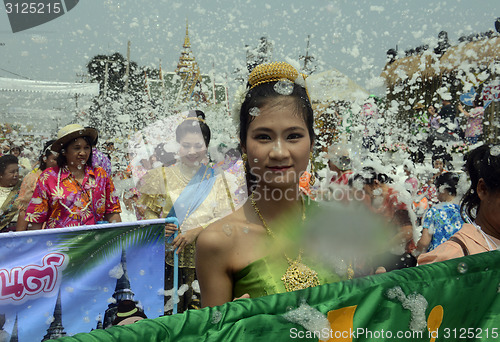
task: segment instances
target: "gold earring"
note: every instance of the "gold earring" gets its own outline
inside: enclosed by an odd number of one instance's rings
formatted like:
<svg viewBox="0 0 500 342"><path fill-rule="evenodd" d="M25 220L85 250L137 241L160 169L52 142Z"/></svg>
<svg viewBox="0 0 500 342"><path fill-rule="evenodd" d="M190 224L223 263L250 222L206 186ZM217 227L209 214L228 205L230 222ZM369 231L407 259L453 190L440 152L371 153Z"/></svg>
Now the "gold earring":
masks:
<svg viewBox="0 0 500 342"><path fill-rule="evenodd" d="M310 152L310 180L309 182L310 186L314 185L316 180L314 173L314 169L313 154L314 153Z"/></svg>
<svg viewBox="0 0 500 342"><path fill-rule="evenodd" d="M246 164L248 160L248 157L246 153L243 153L241 156L242 162L244 163L242 163L244 171L246 172Z"/></svg>

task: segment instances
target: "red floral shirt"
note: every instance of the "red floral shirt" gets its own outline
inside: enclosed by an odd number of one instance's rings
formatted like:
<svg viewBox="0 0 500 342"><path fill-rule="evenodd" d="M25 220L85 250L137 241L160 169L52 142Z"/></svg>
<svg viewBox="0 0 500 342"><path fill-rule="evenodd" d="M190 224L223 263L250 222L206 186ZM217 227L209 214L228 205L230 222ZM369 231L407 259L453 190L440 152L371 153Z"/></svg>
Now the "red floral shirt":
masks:
<svg viewBox="0 0 500 342"><path fill-rule="evenodd" d="M32 198L26 211L26 221L34 223L48 222L45 228L56 228L85 225L91 225L103 220L105 214L121 212L119 200L115 193L113 182L104 170L100 167L92 168L86 165L84 177L81 185L75 180L67 167L60 168L56 167L47 169L40 175Z"/></svg>

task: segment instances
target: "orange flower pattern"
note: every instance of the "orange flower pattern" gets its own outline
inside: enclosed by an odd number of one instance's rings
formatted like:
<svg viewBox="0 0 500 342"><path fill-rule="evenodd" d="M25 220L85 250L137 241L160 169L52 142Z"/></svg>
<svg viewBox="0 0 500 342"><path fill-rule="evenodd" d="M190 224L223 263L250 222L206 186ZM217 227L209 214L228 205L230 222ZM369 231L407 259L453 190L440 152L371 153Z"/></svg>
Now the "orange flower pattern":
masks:
<svg viewBox="0 0 500 342"><path fill-rule="evenodd" d="M26 222L39 223L47 222L46 228L58 228L85 225L92 225L103 220L105 214L120 213L121 209L118 197L116 196L113 182L103 168L86 166L84 178L81 186L72 176L69 170L66 166L61 169L57 167L47 169L40 175L32 198L26 211Z"/></svg>

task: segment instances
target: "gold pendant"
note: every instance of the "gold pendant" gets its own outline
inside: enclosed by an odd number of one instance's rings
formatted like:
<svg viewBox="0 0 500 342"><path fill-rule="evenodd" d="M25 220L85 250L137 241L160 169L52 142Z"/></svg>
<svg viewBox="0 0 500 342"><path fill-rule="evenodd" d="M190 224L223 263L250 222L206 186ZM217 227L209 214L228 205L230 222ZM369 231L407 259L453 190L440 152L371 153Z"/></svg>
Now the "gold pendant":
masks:
<svg viewBox="0 0 500 342"><path fill-rule="evenodd" d="M290 264L285 273L281 279L284 283L285 288L287 292L289 292L316 286L320 285L320 284L317 272L311 269L296 259L295 261L289 262Z"/></svg>

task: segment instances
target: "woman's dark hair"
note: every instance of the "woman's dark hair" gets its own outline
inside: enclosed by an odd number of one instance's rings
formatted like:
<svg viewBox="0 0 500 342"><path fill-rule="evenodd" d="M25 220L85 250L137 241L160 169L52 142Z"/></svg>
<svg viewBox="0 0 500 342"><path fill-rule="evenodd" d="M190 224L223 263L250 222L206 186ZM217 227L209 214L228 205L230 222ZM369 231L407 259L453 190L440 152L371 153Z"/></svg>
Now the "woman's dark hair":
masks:
<svg viewBox="0 0 500 342"><path fill-rule="evenodd" d="M476 107L484 107L484 102L480 95L478 94L473 101L473 106Z"/></svg>
<svg viewBox="0 0 500 342"><path fill-rule="evenodd" d="M204 122L205 118L205 114L199 110L193 110L195 111L190 111L188 116L176 129L176 141L178 142L188 133L193 133L198 134L201 132L206 146L208 147L210 142L211 136L211 132L209 126Z"/></svg>
<svg viewBox="0 0 500 342"><path fill-rule="evenodd" d="M39 157L39 169L43 171L47 168L46 159L53 153L50 148L55 139L52 140L50 140L45 143L42 151Z"/></svg>
<svg viewBox="0 0 500 342"><path fill-rule="evenodd" d="M436 160L441 160L445 166L446 164L446 163L451 161L452 159L451 155L445 152L439 151L435 153L434 153L431 158L433 164Z"/></svg>
<svg viewBox="0 0 500 342"><path fill-rule="evenodd" d="M372 167L365 167L353 177L351 178L353 182L350 182L350 186L354 182L359 181L363 184L366 185L372 185L374 182L376 180L383 184L387 183L391 183L393 181L390 177L383 173L379 173Z"/></svg>
<svg viewBox="0 0 500 342"><path fill-rule="evenodd" d="M477 193L477 189L479 180L483 179L488 191L495 192L500 191L500 155L497 153L500 148L498 145L494 147L496 153L491 154L491 147L487 145L482 145L469 153L465 167L470 179L471 183L470 187L462 199L461 204L461 212L464 219L465 220L464 214L474 220L479 209L481 201Z"/></svg>
<svg viewBox="0 0 500 342"><path fill-rule="evenodd" d="M296 109L296 113L301 116L306 124L309 134L311 143L315 140L314 125L314 118L312 106L305 88L293 82L294 89L290 95L284 95L277 93L274 89L274 85L278 82L269 82L257 86L249 90L241 107L240 112L240 124L239 131L240 143L245 147L249 124L256 117L249 114L252 108L261 108L270 101L279 97L295 99Z"/></svg>
<svg viewBox="0 0 500 342"><path fill-rule="evenodd" d="M11 147L10 150L10 154L14 154L13 153L14 150L18 150L20 154L22 151L22 150L21 146L20 146L15 145Z"/></svg>
<svg viewBox="0 0 500 342"><path fill-rule="evenodd" d="M8 166L12 164L18 164L18 158L13 155L5 155L1 157L0 158L0 175L3 175Z"/></svg>
<svg viewBox="0 0 500 342"><path fill-rule="evenodd" d="M73 139L68 142L62 146L61 151L58 155L56 161L57 161L57 165L61 168L67 165L67 160L65 156L64 156L62 152L66 150L67 150L68 146L76 140L77 139ZM88 159L86 163L86 165L92 167L92 162L93 150L92 146L93 142L89 136L83 136L76 138L82 138L89 144L90 148L90 154Z"/></svg>
<svg viewBox="0 0 500 342"><path fill-rule="evenodd" d="M434 181L434 183L439 192L441 192L439 190L443 185L450 195L455 196L457 195L457 187L459 180L459 176L455 173L451 172L447 172L438 176Z"/></svg>
<svg viewBox="0 0 500 342"><path fill-rule="evenodd" d="M280 98L294 98L296 107L296 114L303 118L308 130L311 143L315 140L314 125L314 115L311 103L305 88L293 82L293 90L291 94L287 95L283 95L275 91L274 87L277 82L269 82L257 86L249 90L241 107L240 112L239 138L241 146L245 148L249 124L256 118L250 114L250 110L254 108L261 108L271 101ZM246 178L248 189L255 183L255 177L250 172L246 172ZM247 160L246 170L251 170ZM247 86L250 87L249 83Z"/></svg>

